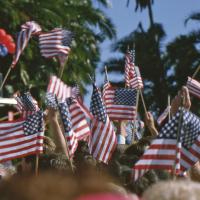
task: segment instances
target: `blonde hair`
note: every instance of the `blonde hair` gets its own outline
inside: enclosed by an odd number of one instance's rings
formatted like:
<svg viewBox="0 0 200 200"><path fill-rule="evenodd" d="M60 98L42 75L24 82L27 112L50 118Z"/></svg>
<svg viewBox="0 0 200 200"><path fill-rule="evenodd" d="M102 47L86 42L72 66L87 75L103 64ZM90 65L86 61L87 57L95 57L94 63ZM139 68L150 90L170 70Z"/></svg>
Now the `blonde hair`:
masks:
<svg viewBox="0 0 200 200"><path fill-rule="evenodd" d="M143 200L157 200L155 199L164 200L199 200L200 196L200 184L191 181L185 180L177 181L171 181L159 182L155 184L144 192L143 196Z"/></svg>

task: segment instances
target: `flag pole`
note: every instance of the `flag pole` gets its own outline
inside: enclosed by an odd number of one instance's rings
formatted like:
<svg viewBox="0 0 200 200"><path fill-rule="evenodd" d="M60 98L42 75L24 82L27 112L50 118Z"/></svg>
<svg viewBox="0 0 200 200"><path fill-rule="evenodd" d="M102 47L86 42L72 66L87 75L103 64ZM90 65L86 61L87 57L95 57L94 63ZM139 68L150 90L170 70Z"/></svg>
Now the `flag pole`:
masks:
<svg viewBox="0 0 200 200"><path fill-rule="evenodd" d="M39 154L37 152L36 156L35 165L35 175L38 176L39 174Z"/></svg>
<svg viewBox="0 0 200 200"><path fill-rule="evenodd" d="M6 74L0 87L0 89L1 91L3 87L11 71L11 70L14 66L12 63L8 70Z"/></svg>
<svg viewBox="0 0 200 200"><path fill-rule="evenodd" d="M168 95L168 121L170 121L171 117L171 112L170 109L171 111L170 106L170 95Z"/></svg>
<svg viewBox="0 0 200 200"><path fill-rule="evenodd" d="M0 118L0 121L7 120L8 118L8 116L3 116L5 117ZM12 115L15 116L16 116L20 114L20 112L16 112Z"/></svg>
<svg viewBox="0 0 200 200"><path fill-rule="evenodd" d="M132 132L136 134L137 133L133 131L136 131L136 123L138 111L139 99L139 90L137 90L136 103L136 108L135 113L136 111L136 118L135 116L134 126Z"/></svg>
<svg viewBox="0 0 200 200"><path fill-rule="evenodd" d="M185 97L181 97L181 106L179 119L178 124L177 136L176 143L176 154L174 162L173 173L173 178L176 179L176 170L177 162L176 164L177 158L180 159L179 144L180 140L181 132L183 117L183 110L182 106L185 99L183 98Z"/></svg>
<svg viewBox="0 0 200 200"><path fill-rule="evenodd" d="M192 76L192 79L196 76L200 69L200 64L197 69L195 71Z"/></svg>
<svg viewBox="0 0 200 200"><path fill-rule="evenodd" d="M105 75L106 81L108 81L109 82L107 70L107 66L105 64Z"/></svg>
<svg viewBox="0 0 200 200"><path fill-rule="evenodd" d="M74 174L74 171L72 163L69 152L68 144L66 140L66 145L67 153L69 160L71 169ZM62 129L63 131L64 129L63 121L61 119ZM56 96L55 94L55 98L57 105L58 103L58 101ZM60 114L60 109L58 105L59 111Z"/></svg>
<svg viewBox="0 0 200 200"><path fill-rule="evenodd" d="M68 60L68 56L67 58L63 65L60 66L59 75L60 80L61 79L64 71L64 68Z"/></svg>
<svg viewBox="0 0 200 200"><path fill-rule="evenodd" d="M147 109L145 104L143 95L141 89L139 89L140 94L142 101L145 112L146 113L147 113Z"/></svg>

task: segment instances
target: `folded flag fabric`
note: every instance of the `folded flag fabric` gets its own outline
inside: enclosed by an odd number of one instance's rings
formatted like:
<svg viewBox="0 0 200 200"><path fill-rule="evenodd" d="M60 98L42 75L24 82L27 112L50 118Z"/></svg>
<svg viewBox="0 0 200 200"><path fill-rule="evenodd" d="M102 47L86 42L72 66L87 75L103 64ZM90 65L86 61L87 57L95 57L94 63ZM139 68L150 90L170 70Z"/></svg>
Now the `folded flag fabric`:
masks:
<svg viewBox="0 0 200 200"><path fill-rule="evenodd" d="M198 98L200 98L200 84L197 80L193 79L190 77L188 77L187 84L188 85L186 85L190 93Z"/></svg>
<svg viewBox="0 0 200 200"><path fill-rule="evenodd" d="M88 115L88 109L86 112L86 107L83 106L81 102L74 98L70 98L66 99L68 105L71 118L72 126L72 128L75 134L77 139L80 140L87 138L90 134L90 129L86 118Z"/></svg>
<svg viewBox="0 0 200 200"><path fill-rule="evenodd" d="M134 64L135 60L135 50L128 50L126 54L125 61L125 85L130 88L139 89L143 88L143 83L139 68Z"/></svg>
<svg viewBox="0 0 200 200"><path fill-rule="evenodd" d="M14 67L18 61L20 56L27 45L32 35L36 34L41 31L41 27L35 22L33 21L29 21L22 25L21 26L21 30L17 35L16 50L12 64L12 67Z"/></svg>
<svg viewBox="0 0 200 200"><path fill-rule="evenodd" d="M137 90L130 88L115 88L111 86L109 82L107 82L104 84L103 93L103 99L106 106L106 110L108 115L111 120L135 120L136 116L136 102Z"/></svg>
<svg viewBox="0 0 200 200"><path fill-rule="evenodd" d="M42 56L46 57L47 58L57 57L59 60L62 67L64 65L70 51L71 44L74 34L70 31L59 28L56 28L46 33L41 33L39 36L39 43L40 49Z"/></svg>
<svg viewBox="0 0 200 200"><path fill-rule="evenodd" d="M74 154L77 148L78 142L80 140L86 139L90 134L90 129L88 123L86 119L87 114L85 112L85 107L84 109L82 105L77 99L73 98L67 98L65 101L58 104L61 116L62 121L64 126L65 134L66 141L68 146L70 156L71 158Z"/></svg>
<svg viewBox="0 0 200 200"><path fill-rule="evenodd" d="M63 123L64 129L64 133L67 145L69 156L71 158L72 158L77 148L78 144L78 140L76 135L72 128L72 125L71 118L68 105L66 101L58 104L62 121Z"/></svg>
<svg viewBox="0 0 200 200"><path fill-rule="evenodd" d="M93 116L90 127L91 127L91 135L89 145L90 151L93 156L98 160L103 162L107 164L111 158L114 151L116 147L117 142L116 137L113 126L112 125L106 112L105 106L102 99L101 94L99 90L96 86L97 85L93 84L93 91L91 99L90 110Z"/></svg>
<svg viewBox="0 0 200 200"><path fill-rule="evenodd" d="M24 118L20 118L19 120L14 121L10 121L0 122L0 150L1 148L0 155L0 162L3 162L17 158L26 157L24 156L41 153L43 152L44 125L43 124L43 111L39 111L34 114L30 116L25 120Z"/></svg>
<svg viewBox="0 0 200 200"><path fill-rule="evenodd" d="M158 118L157 121L158 125L160 126L169 114L171 107L172 106L168 106L161 114Z"/></svg>
<svg viewBox="0 0 200 200"><path fill-rule="evenodd" d="M57 101L56 100L56 96L54 94L47 92L45 98L45 105L48 107L53 108L51 109L57 110L58 108Z"/></svg>
<svg viewBox="0 0 200 200"><path fill-rule="evenodd" d="M197 162L200 158L200 121L199 117L181 107L179 110L172 118L167 124L165 124L157 138L153 140L151 145L145 152L138 162L134 165L133 170L133 176L135 181L140 177L146 172L151 169L159 169L174 170L175 167L177 173L182 173L187 170ZM177 134L178 128L180 123L180 134L178 138ZM180 118L182 118L179 122Z"/></svg>
<svg viewBox="0 0 200 200"><path fill-rule="evenodd" d="M79 87L77 86L73 86L75 87L68 86L62 81L57 77L55 76L51 76L50 79L47 89L47 93L51 93L52 95L56 95L56 98L60 101L62 102L65 101L66 98L73 97L78 97L80 94Z"/></svg>
<svg viewBox="0 0 200 200"><path fill-rule="evenodd" d="M32 96L30 93L31 92L25 92L20 95L14 95L14 97L17 102L16 106L15 104L16 109L20 112L23 118L27 118L28 116L33 114L40 110L37 102Z"/></svg>

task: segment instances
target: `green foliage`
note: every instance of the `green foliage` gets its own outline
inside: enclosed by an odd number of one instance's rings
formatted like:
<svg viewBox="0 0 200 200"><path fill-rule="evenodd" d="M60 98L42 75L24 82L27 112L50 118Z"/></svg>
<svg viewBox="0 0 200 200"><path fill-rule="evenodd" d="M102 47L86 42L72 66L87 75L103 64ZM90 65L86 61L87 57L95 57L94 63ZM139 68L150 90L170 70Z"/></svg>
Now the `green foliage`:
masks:
<svg viewBox="0 0 200 200"><path fill-rule="evenodd" d="M106 39L111 39L116 36L115 28L110 19L105 15L103 11L93 6L92 0L56 0L48 0L44 1L38 0L13 0L11 1L0 1L0 27L5 29L10 34L14 36L20 31L20 26L27 21L33 20L40 24L43 31L48 31L57 27L62 27L70 30L75 33L75 39L74 39L68 61L65 67L63 78L66 83L71 84L75 82L79 84L83 93L85 90L85 84L90 82L87 73L94 73L95 69L100 58L99 44ZM15 91L20 89L33 87L37 88L35 95L40 98L42 93L46 90L50 73L58 74L59 68L58 62L54 59L46 59L41 56L37 37L33 37L22 54L16 66L12 71L6 83L4 91L4 96L9 96L11 91ZM11 55L1 59L1 72L5 75L6 72L12 61ZM107 1L103 0L97 1L106 8L108 5Z"/></svg>

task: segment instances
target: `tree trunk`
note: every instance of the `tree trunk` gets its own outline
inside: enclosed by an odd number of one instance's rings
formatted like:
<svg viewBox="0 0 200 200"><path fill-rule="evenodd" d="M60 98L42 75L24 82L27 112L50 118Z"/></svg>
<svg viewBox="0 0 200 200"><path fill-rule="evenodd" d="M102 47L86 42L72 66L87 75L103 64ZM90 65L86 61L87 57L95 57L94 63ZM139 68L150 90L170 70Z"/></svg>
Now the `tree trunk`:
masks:
<svg viewBox="0 0 200 200"><path fill-rule="evenodd" d="M151 4L150 0L149 0L148 5L148 10L150 23L150 27L153 27L154 24L153 15Z"/></svg>

